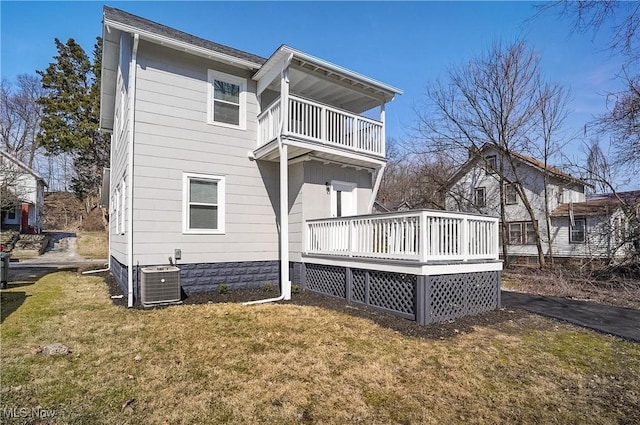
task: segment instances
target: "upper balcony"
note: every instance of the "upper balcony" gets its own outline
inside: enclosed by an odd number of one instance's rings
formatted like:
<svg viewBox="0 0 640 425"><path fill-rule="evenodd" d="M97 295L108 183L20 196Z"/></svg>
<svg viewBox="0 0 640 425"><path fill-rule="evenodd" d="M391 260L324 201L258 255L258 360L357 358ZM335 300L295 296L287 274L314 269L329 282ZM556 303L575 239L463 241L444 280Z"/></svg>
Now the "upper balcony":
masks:
<svg viewBox="0 0 640 425"><path fill-rule="evenodd" d="M258 133L257 148L254 153L256 158L275 161L279 159L278 140L288 145L288 159L295 158L308 154L327 160L334 160L367 167L378 167L385 162L385 104L402 92L398 89L286 46L281 46L253 77L257 82L257 93L262 112L258 115ZM378 107L379 115L372 115Z"/></svg>
<svg viewBox="0 0 640 425"><path fill-rule="evenodd" d="M304 141L337 148L343 150L367 154L381 158L385 158L384 124L379 121L361 116L348 111L296 96L289 95L287 116L282 131L283 137L292 137ZM281 99L277 98L258 117L259 132L258 147L264 146L277 138L280 131L279 125L282 118L282 106Z"/></svg>

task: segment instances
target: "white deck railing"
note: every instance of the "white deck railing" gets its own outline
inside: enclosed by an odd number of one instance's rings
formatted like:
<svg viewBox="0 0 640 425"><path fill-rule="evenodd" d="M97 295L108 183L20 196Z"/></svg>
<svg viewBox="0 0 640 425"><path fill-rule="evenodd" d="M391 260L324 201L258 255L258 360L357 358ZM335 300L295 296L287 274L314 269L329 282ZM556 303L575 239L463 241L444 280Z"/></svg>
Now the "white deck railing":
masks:
<svg viewBox="0 0 640 425"><path fill-rule="evenodd" d="M440 211L430 211L422 210L409 212L310 220L306 222L306 254L319 254L324 255L417 261L423 263L438 261L498 260L498 218Z"/></svg>
<svg viewBox="0 0 640 425"><path fill-rule="evenodd" d="M285 123L284 134L298 137L305 140L345 148L353 151L383 156L385 155L385 144L383 138L383 126L381 122L320 103L290 95L288 107L288 118ZM282 108L279 97L258 116L259 132L258 148L268 143L276 138L279 130L278 125Z"/></svg>

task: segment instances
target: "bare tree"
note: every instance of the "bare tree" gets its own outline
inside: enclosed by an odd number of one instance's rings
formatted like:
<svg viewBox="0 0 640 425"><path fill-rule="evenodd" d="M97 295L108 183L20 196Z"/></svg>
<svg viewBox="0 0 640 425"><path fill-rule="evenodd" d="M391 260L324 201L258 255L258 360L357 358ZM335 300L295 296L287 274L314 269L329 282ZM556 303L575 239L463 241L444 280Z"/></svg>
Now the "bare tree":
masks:
<svg viewBox="0 0 640 425"><path fill-rule="evenodd" d="M42 106L35 101L43 95L44 91L38 76L23 74L18 76L15 86L6 80L2 80L0 91L0 114L2 145L3 149L22 161L28 166L33 168L36 155L39 147L35 140L39 130L42 113Z"/></svg>
<svg viewBox="0 0 640 425"><path fill-rule="evenodd" d="M396 141L390 141L388 152L388 161L378 195L378 200L385 204L394 203L398 204L403 201L408 202L412 208L444 209L444 203L441 195L440 188L452 173L454 168L445 155L437 154L416 155L407 151Z"/></svg>
<svg viewBox="0 0 640 425"><path fill-rule="evenodd" d="M539 116L533 128L533 133L538 141L531 146L533 156L542 159L545 171L543 174L544 210L546 230L548 258L552 266L554 262L553 251L553 237L551 227L551 196L549 188L549 175L546 171L550 165L550 160L559 154L568 141L562 130L567 116L566 104L568 100L569 92L561 86L555 83L543 82L538 79L536 85L539 98Z"/></svg>
<svg viewBox="0 0 640 425"><path fill-rule="evenodd" d="M611 189L611 182L613 181L611 173L611 166L597 140L598 139L592 139L588 145L586 165L586 181L593 185L592 193L599 193L609 192Z"/></svg>
<svg viewBox="0 0 640 425"><path fill-rule="evenodd" d="M454 67L449 70L447 83L436 82L428 86L423 110L419 114L419 131L427 151L435 152L451 152L452 158L459 159L475 153L488 146L499 153L499 159L492 169L499 184L499 208L503 232L502 244L504 260L508 261L507 221L505 211L505 183L515 189L531 219L535 236L540 267L546 265L539 226L534 208L524 188L526 175L522 175L518 165L521 161L519 154L534 150L545 143L536 136L536 131L541 133L557 131L563 112L565 94L557 86L541 84L541 74L538 56L521 41L508 46L497 44L484 54L460 67ZM543 110L550 114L553 107L557 108L553 125L549 122L543 125Z"/></svg>
<svg viewBox="0 0 640 425"><path fill-rule="evenodd" d="M612 165L627 171L627 176L636 176L640 170L640 74L638 66L640 59L640 3L612 0L588 1L575 1L563 0L541 5L538 14L553 12L573 19L572 29L577 32L595 34L603 28L608 28L612 35L608 42L608 47L611 53L620 53L625 59L625 63L617 76L624 82L624 90L606 95L608 112L597 118L595 123L601 135L608 135L611 139L615 161Z"/></svg>

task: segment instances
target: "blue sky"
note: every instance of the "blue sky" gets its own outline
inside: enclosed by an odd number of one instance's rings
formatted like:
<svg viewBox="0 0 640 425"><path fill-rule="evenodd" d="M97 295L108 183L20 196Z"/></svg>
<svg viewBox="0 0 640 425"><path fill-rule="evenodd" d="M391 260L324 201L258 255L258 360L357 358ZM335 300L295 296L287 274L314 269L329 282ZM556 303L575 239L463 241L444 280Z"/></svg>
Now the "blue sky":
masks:
<svg viewBox="0 0 640 425"><path fill-rule="evenodd" d="M620 83L614 78L622 60L605 51L608 34L605 28L596 35L571 34L571 21L551 15L527 22L537 12L533 2L179 2L110 2L106 4L204 38L267 57L282 43L377 79L404 90L387 109L387 135L399 139L409 139L415 120L414 106L422 101L425 85L436 77L445 78L449 66L463 63L485 50L496 40L512 41L522 37L540 55L545 78L558 82L571 90L567 132L578 132L593 116L606 112L605 92L620 89ZM101 35L102 2L15 2L1 1L0 6L1 39L0 66L2 77L13 81L17 75L45 69L56 53L53 39L75 38L90 54L97 35ZM580 157L581 148L577 142L567 151L571 157Z"/></svg>

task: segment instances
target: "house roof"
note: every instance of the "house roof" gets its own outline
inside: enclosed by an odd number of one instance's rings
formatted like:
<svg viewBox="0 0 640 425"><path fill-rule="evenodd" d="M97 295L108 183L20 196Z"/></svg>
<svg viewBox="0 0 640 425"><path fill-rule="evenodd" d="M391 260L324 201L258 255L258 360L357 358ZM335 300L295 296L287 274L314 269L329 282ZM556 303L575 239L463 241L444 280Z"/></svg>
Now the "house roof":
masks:
<svg viewBox="0 0 640 425"><path fill-rule="evenodd" d="M510 154L524 163L542 172L546 172L554 177L577 184L592 187L594 186L583 180L573 176L563 171L556 167L543 162L527 155L511 151ZM443 186L445 188L451 187L473 164L489 151L497 148L487 144L485 144L462 165L447 181Z"/></svg>
<svg viewBox="0 0 640 425"><path fill-rule="evenodd" d="M395 202L385 202L375 201L374 203L380 210L384 210L386 212L393 212L398 211L403 207L409 210L413 209L410 203L404 200Z"/></svg>
<svg viewBox="0 0 640 425"><path fill-rule="evenodd" d="M177 41L181 42L235 58L240 59L253 64L255 68L259 68L267 60L260 56L213 42L164 25L155 22L126 12L119 9L104 5L104 24L118 27L118 29L135 29L141 35L165 37Z"/></svg>
<svg viewBox="0 0 640 425"><path fill-rule="evenodd" d="M596 216L605 215L618 208L624 205L633 206L640 205L640 189L635 191L611 193L591 195L585 202L571 203L573 204L566 203L560 204L557 208L552 211L551 216L558 217L562 217L569 216L569 212L572 208L574 216Z"/></svg>
<svg viewBox="0 0 640 425"><path fill-rule="evenodd" d="M43 183L45 187L48 186L46 181L43 177L14 156L3 150L0 150L0 154L24 170L27 174L31 174L37 180Z"/></svg>
<svg viewBox="0 0 640 425"><path fill-rule="evenodd" d="M253 79L257 81L266 76L266 84L279 85L280 79L272 80L270 70L279 66L284 57L291 55L294 59L291 63L291 84L300 92L322 102L334 104L336 99L341 99L341 103L337 104L341 108L358 113L368 110L385 102L391 101L396 94L402 94L401 90L292 48L285 45L279 47L268 60L260 56L207 40L169 27L109 6L104 6L103 19L103 46L100 129L111 130L113 125L118 57L121 33L137 34L140 39L199 56L207 59L216 60L253 71ZM317 80L305 78L309 74L317 76Z"/></svg>

